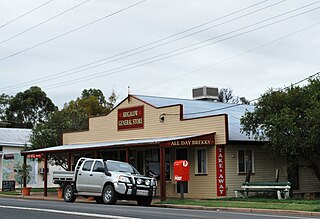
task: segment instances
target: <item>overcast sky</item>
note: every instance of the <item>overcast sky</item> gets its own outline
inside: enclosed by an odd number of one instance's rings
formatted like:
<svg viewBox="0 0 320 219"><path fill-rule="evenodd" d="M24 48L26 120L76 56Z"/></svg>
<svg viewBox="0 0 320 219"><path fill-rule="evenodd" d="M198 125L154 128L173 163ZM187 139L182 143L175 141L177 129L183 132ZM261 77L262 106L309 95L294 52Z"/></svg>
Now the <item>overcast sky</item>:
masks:
<svg viewBox="0 0 320 219"><path fill-rule="evenodd" d="M226 0L222 1L202 0L50 0L1 0L0 5L0 93L14 95L35 85L41 87L58 107L81 95L81 90L92 88L101 89L107 98L114 89L119 101L126 97L130 85L132 94L138 94L182 98L192 98L192 88L205 85L221 88L232 88L235 95L245 97L250 100L258 97L268 89L287 86L320 71L320 1L300 0Z"/></svg>

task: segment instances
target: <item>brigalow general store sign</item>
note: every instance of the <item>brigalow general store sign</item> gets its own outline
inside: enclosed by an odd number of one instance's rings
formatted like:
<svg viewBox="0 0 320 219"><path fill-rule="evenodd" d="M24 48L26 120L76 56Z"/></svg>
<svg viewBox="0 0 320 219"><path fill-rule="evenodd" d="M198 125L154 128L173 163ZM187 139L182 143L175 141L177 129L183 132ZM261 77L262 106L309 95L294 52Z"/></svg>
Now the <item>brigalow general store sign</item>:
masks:
<svg viewBox="0 0 320 219"><path fill-rule="evenodd" d="M118 109L118 130L124 130L135 129L139 129L144 128L144 106L135 106L137 107L133 107Z"/></svg>

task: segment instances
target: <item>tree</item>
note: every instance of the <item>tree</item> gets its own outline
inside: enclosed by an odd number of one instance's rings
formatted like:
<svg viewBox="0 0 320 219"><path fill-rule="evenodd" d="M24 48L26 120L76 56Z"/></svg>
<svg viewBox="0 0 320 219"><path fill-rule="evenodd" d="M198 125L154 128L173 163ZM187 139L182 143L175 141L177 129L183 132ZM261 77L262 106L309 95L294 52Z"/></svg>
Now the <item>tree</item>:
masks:
<svg viewBox="0 0 320 219"><path fill-rule="evenodd" d="M219 91L218 97L218 101L220 102L227 103L235 103L235 104L239 103L239 97L234 96L233 91L231 88L221 88Z"/></svg>
<svg viewBox="0 0 320 219"><path fill-rule="evenodd" d="M11 100L12 96L10 96L4 93L3 92L0 96L0 126L7 126L11 124L7 121L6 120L6 110L8 109L10 100Z"/></svg>
<svg viewBox="0 0 320 219"><path fill-rule="evenodd" d="M6 110L6 118L12 123L11 127L32 128L38 123L41 123L46 121L51 113L58 109L53 103L50 98L47 97L46 93L36 86L34 86L25 91L17 93L9 102L9 106Z"/></svg>
<svg viewBox="0 0 320 219"><path fill-rule="evenodd" d="M83 90L81 95L81 99L84 99L92 97L96 97L98 100L100 104L100 105L105 106L106 106L107 103L105 97L103 93L100 89L88 89L90 90L84 89L86 90Z"/></svg>
<svg viewBox="0 0 320 219"><path fill-rule="evenodd" d="M26 178L26 184L28 184L30 182L31 178L30 173L32 170L32 169L31 165L25 164L19 161L20 162L16 163L14 167L16 171L15 180L22 188L23 183L23 179Z"/></svg>
<svg viewBox="0 0 320 219"><path fill-rule="evenodd" d="M110 112L110 111L114 106L115 101L116 103L116 95L114 91L112 93L108 99L108 103L105 98L105 97L100 89L88 89L90 90L84 89L81 95L81 98L77 98L77 100L73 102L70 102L69 105L74 105L85 109L89 117L92 116L97 116L104 115Z"/></svg>
<svg viewBox="0 0 320 219"><path fill-rule="evenodd" d="M105 114L112 109L107 107L108 103L106 102L104 107L97 97L86 92L85 96L82 92L82 97L71 101L67 104L59 111L52 113L48 120L44 123L38 124L33 130L30 140L32 144L32 148L35 149L47 147L60 145L63 143L62 140L63 133L66 132L88 130L88 116L96 116ZM49 157L49 162L53 165L59 165L67 170L67 166L66 157L62 154L56 154ZM104 98L102 93L98 92L100 96ZM96 89L90 89L91 91Z"/></svg>
<svg viewBox="0 0 320 219"><path fill-rule="evenodd" d="M298 167L307 167L313 170L316 177L320 180L320 94L320 83L319 78L308 81L310 82L305 87L292 86L285 90L276 90L272 89L262 95L255 107L254 112L248 112L241 118L242 132L255 138L262 141L266 141L266 147L286 157L288 162L289 167L297 168Z"/></svg>

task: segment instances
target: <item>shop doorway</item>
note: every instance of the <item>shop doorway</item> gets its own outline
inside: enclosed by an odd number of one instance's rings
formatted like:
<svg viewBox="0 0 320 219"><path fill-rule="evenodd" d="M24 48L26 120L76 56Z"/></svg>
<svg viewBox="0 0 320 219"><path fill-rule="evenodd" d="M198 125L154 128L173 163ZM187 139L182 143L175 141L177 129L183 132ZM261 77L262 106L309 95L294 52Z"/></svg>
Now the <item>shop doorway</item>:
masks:
<svg viewBox="0 0 320 219"><path fill-rule="evenodd" d="M144 170L144 151L137 151L137 170L141 173L139 174L143 174L145 173Z"/></svg>

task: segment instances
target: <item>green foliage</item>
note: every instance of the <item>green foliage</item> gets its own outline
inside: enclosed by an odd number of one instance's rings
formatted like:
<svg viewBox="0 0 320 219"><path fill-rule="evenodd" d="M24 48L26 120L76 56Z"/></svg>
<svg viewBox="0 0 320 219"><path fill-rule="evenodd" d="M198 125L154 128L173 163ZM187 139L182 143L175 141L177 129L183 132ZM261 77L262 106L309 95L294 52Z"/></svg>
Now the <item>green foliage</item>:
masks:
<svg viewBox="0 0 320 219"><path fill-rule="evenodd" d="M81 95L81 99L86 99L92 97L93 97L97 98L100 105L105 107L107 103L105 97L103 93L100 89L88 89L90 90L84 89L86 90L83 90Z"/></svg>
<svg viewBox="0 0 320 219"><path fill-rule="evenodd" d="M38 124L37 126L33 128L33 132L30 140L32 144L33 149L55 146L63 144L62 139L63 133L67 132L88 130L88 117L92 116L96 116L103 115L107 113L111 110L109 103L105 102L105 98L101 91L96 89L83 90L81 97L71 101L67 104L59 111L54 111L46 122ZM66 169L67 167L66 160L66 156L63 154L57 154L49 156L49 162L53 165L58 165ZM112 95L114 99L115 97L114 91Z"/></svg>
<svg viewBox="0 0 320 219"><path fill-rule="evenodd" d="M50 98L47 97L46 93L42 91L40 87L34 86L25 91L17 93L9 102L9 106L6 110L6 119L12 123L11 127L29 128L33 128L36 124L41 123L46 121L51 113L58 109L53 103Z"/></svg>
<svg viewBox="0 0 320 219"><path fill-rule="evenodd" d="M22 185L23 183L23 178L26 177L26 181L27 185L29 183L31 179L30 172L32 171L32 167L31 166L27 164L23 164L22 162L18 162L14 167L17 172L17 174L15 176L15 180L18 184Z"/></svg>
<svg viewBox="0 0 320 219"><path fill-rule="evenodd" d="M10 96L4 93L3 92L0 96L0 126L5 127L11 124L7 121L6 120L6 112L9 106L9 103L12 97L13 96Z"/></svg>
<svg viewBox="0 0 320 219"><path fill-rule="evenodd" d="M320 83L319 79L309 80L309 85L303 87L293 86L285 90L270 90L264 94L256 105L254 112L246 112L243 118L241 118L242 132L259 140L268 141L266 147L286 157L290 164L298 164L305 167L311 168L320 181L320 96Z"/></svg>

